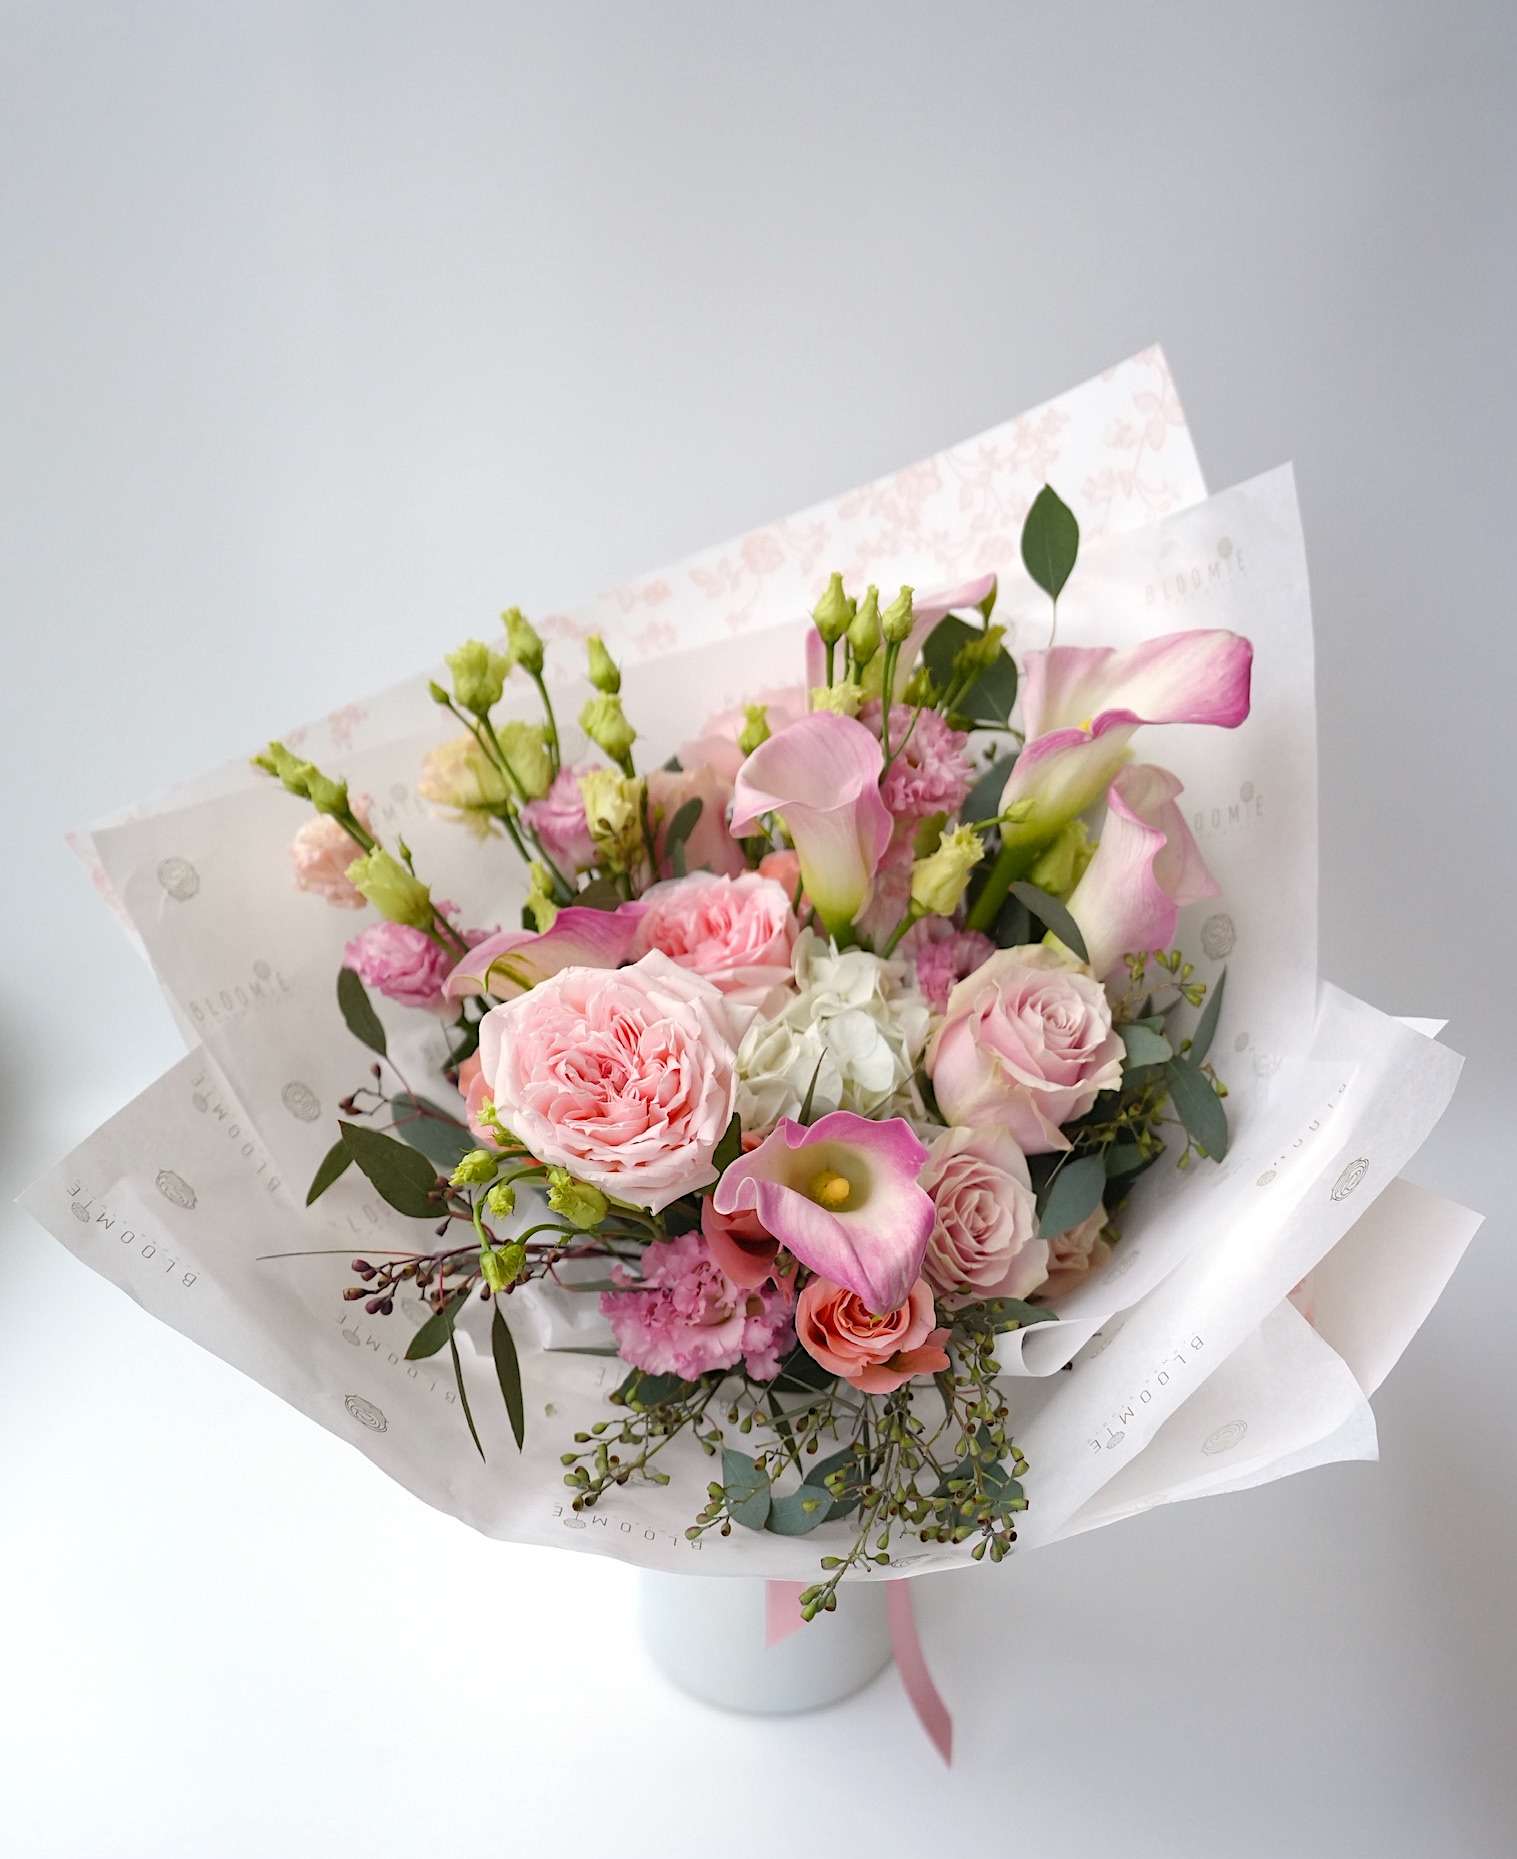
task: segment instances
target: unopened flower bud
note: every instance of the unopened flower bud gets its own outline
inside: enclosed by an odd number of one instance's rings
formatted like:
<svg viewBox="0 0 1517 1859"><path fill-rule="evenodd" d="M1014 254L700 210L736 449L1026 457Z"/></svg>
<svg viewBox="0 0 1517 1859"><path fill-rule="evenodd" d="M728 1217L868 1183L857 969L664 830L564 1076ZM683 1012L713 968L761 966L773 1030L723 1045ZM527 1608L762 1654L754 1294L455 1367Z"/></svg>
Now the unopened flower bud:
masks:
<svg viewBox="0 0 1517 1859"><path fill-rule="evenodd" d="M643 780L606 769L596 769L579 778L587 828L601 861L617 873L634 871L644 858L643 818L644 788Z"/></svg>
<svg viewBox="0 0 1517 1859"><path fill-rule="evenodd" d="M429 889L388 852L377 847L347 866L346 876L372 906L390 921L426 929L433 922Z"/></svg>
<svg viewBox="0 0 1517 1859"><path fill-rule="evenodd" d="M589 1230L599 1225L606 1216L609 1207L605 1195L592 1185L575 1180L565 1168L555 1166L549 1168L547 1176L548 1186L547 1200L550 1208L581 1230Z"/></svg>
<svg viewBox="0 0 1517 1859"><path fill-rule="evenodd" d="M621 689L621 673L599 635L591 635L587 643L589 680L596 690L609 695L616 695Z"/></svg>
<svg viewBox="0 0 1517 1859"><path fill-rule="evenodd" d="M998 578L992 574L990 587L987 593L977 605L984 619L988 623L993 613L996 604L998 593Z"/></svg>
<svg viewBox="0 0 1517 1859"><path fill-rule="evenodd" d="M614 760L625 765L636 737L636 731L626 717L619 696L602 694L587 701L580 713L579 723L586 736Z"/></svg>
<svg viewBox="0 0 1517 1859"><path fill-rule="evenodd" d="M1027 875L1032 883L1056 898L1068 898L1096 851L1083 820L1076 819L1066 824L1056 839L1043 850Z"/></svg>
<svg viewBox="0 0 1517 1859"><path fill-rule="evenodd" d="M813 611L813 620L824 643L834 645L842 638L854 616L856 606L844 590L841 573L832 573L827 588Z"/></svg>
<svg viewBox="0 0 1517 1859"><path fill-rule="evenodd" d="M881 626L885 640L890 643L901 644L907 640L912 630L913 622L913 588L903 585L898 594L881 615Z"/></svg>
<svg viewBox="0 0 1517 1859"><path fill-rule="evenodd" d="M449 703L451 698L445 688L435 680L430 680L428 684L428 693L435 705L446 707Z"/></svg>
<svg viewBox="0 0 1517 1859"><path fill-rule="evenodd" d="M544 661L544 647L540 636L518 608L512 607L502 615L511 657L530 675L535 676L542 672Z"/></svg>
<svg viewBox="0 0 1517 1859"><path fill-rule="evenodd" d="M953 676L966 682L987 670L1000 657L1005 631L1003 627L991 625L984 632L972 635L963 642L955 656L953 663Z"/></svg>
<svg viewBox="0 0 1517 1859"><path fill-rule="evenodd" d="M459 706L481 718L499 701L510 669L510 659L479 642L471 640L445 656L453 677L455 698Z"/></svg>
<svg viewBox="0 0 1517 1859"><path fill-rule="evenodd" d="M294 756L282 742L273 739L262 753L253 757L253 764L280 781L287 790L301 798L308 798L308 773L315 772L311 765Z"/></svg>
<svg viewBox="0 0 1517 1859"><path fill-rule="evenodd" d="M457 1163L450 1178L450 1185L456 1187L480 1185L491 1180L497 1171L499 1158L490 1150L476 1149L465 1154Z"/></svg>
<svg viewBox="0 0 1517 1859"><path fill-rule="evenodd" d="M514 1273L508 1273L506 1260L502 1251L486 1245L479 1254L479 1269L485 1284L491 1292L498 1293L507 1289L514 1280Z"/></svg>
<svg viewBox="0 0 1517 1859"><path fill-rule="evenodd" d="M745 756L751 754L764 742L768 740L772 733L768 722L766 705L751 704L746 706L745 720L738 734L738 747Z"/></svg>
<svg viewBox="0 0 1517 1859"><path fill-rule="evenodd" d="M919 664L908 679L901 694L901 701L912 707L930 707L935 705L941 695L934 683L931 673L925 664Z"/></svg>
<svg viewBox="0 0 1517 1859"><path fill-rule="evenodd" d="M855 664L861 668L873 658L881 643L882 632L879 611L877 588L871 584L848 627L848 639Z"/></svg>
<svg viewBox="0 0 1517 1859"><path fill-rule="evenodd" d="M913 863L910 890L912 908L917 914L951 915L962 901L971 873L983 855L983 842L971 827L960 826L945 834L934 853Z"/></svg>
<svg viewBox="0 0 1517 1859"><path fill-rule="evenodd" d="M508 1283L513 1283L523 1275L527 1261L527 1249L524 1242L517 1240L509 1243L499 1250L502 1267L506 1274Z"/></svg>
<svg viewBox="0 0 1517 1859"><path fill-rule="evenodd" d="M553 895L553 883L551 875L543 864L534 861L529 867L529 894L524 907L530 913L536 931L541 934L551 929L556 919L559 907Z"/></svg>

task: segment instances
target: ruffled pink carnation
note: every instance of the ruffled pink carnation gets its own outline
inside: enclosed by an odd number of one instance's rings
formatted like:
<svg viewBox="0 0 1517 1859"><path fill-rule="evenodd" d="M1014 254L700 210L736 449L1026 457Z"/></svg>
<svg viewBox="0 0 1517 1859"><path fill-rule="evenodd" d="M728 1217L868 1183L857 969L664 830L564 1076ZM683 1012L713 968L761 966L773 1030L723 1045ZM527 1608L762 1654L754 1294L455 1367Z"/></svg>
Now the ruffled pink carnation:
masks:
<svg viewBox="0 0 1517 1859"><path fill-rule="evenodd" d="M936 711L924 710L918 715L911 707L897 704L891 710L891 747L904 742L881 780L880 792L887 808L897 820L919 821L936 814L955 814L965 801L974 780L974 770L965 752L967 736L952 729ZM878 736L883 706L876 698L863 706L859 720Z"/></svg>
<svg viewBox="0 0 1517 1859"><path fill-rule="evenodd" d="M771 998L788 987L792 978L792 952L798 928L783 887L753 871L734 878L701 871L653 886L643 894L637 925L636 953L656 948L684 967L703 976L735 1002L766 1008Z"/></svg>
<svg viewBox="0 0 1517 1859"><path fill-rule="evenodd" d="M522 816L550 858L565 872L588 868L595 861L595 849L589 832L579 783L580 777L594 771L597 764L586 762L574 766L564 765L545 794L521 808Z"/></svg>
<svg viewBox="0 0 1517 1859"><path fill-rule="evenodd" d="M619 1265L612 1272L622 1289L600 1294L600 1308L615 1333L619 1353L631 1366L655 1374L673 1374L689 1380L742 1363L757 1380L772 1380L795 1341L788 1289L772 1282L744 1290L717 1267L701 1234L692 1230L671 1240L650 1244L642 1256L642 1279L635 1280Z"/></svg>
<svg viewBox="0 0 1517 1859"><path fill-rule="evenodd" d="M361 849L340 823L329 815L319 814L304 822L294 837L290 849L297 889L320 897L331 906L347 909L363 908L367 899L347 878L347 869L361 854ZM371 800L366 796L353 796L350 803L356 818L369 831Z"/></svg>
<svg viewBox="0 0 1517 1859"><path fill-rule="evenodd" d="M443 996L443 985L459 958L453 947L445 947L425 932L412 926L382 921L368 926L345 945L344 966L353 969L365 985L402 1005L426 1010L452 1018L457 1008ZM471 947L489 934L484 929L458 931ZM456 905L440 900L436 908L447 918L457 909Z"/></svg>
<svg viewBox="0 0 1517 1859"><path fill-rule="evenodd" d="M945 1011L952 986L972 973L994 952L996 946L990 937L978 931L959 929L944 917L927 917L915 926L902 941L901 951L914 965L917 987L936 1013Z"/></svg>

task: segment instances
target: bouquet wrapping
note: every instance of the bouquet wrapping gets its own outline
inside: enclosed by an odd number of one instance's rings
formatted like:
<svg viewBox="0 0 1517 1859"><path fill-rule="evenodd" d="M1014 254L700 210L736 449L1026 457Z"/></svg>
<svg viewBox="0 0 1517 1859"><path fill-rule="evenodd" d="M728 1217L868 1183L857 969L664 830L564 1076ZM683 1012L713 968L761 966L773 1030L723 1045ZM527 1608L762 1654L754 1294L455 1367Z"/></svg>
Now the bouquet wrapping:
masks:
<svg viewBox="0 0 1517 1859"><path fill-rule="evenodd" d="M606 703L584 713L615 770L618 716L635 720L640 770L677 758L646 826L651 878L743 872L743 832L772 833L808 856L799 800L761 786L827 679L810 613L828 581L950 590L941 614L972 607L995 570L994 619L1014 660L1048 649L1050 576L1028 555L1029 517L1046 482L1079 523L1078 568L1053 590L1058 647L1134 655L1175 636L1252 641L1252 700L1236 728L1149 724L1140 746L1177 784L1169 800L1212 880L1178 910L1166 1018L1142 1013L1123 1026L1122 1076L1173 1062L1225 1085L1226 1137L1197 1145L1191 1104L1182 1142L1143 1166L1061 1283L1053 1256L987 1320L1002 1491L1015 1486L1015 1540L1027 1548L1174 1500L1238 1489L1332 1460L1375 1456L1370 1396L1430 1309L1479 1220L1398 1177L1451 1098L1460 1066L1431 1021L1395 1020L1317 978L1317 818L1311 615L1301 518L1288 468L1208 498L1163 355L1152 349L1065 396L933 458L542 622L547 668L488 694L497 731L540 731L542 695L556 702L573 787L585 641ZM550 1272L450 1299L444 1283L378 1274L382 1296L341 1295L350 1270L426 1245L336 1131L361 1113L371 1059L390 1098L444 1106L443 1175L492 1141L458 1099L457 1027L448 1015L406 1005L406 947L371 940L351 955L358 915L340 908L348 858L307 834L303 886L290 882L291 799L241 759L79 836L97 884L138 940L190 1042L188 1055L28 1191L25 1204L64 1245L142 1305L332 1430L425 1500L493 1536L613 1555L655 1569L809 1582L830 1555L848 1579L886 1580L960 1565L990 1538L972 1531L895 1532L886 1551L848 1558L858 1491L785 1469L783 1417L821 1384L794 1368L821 1296L775 1277L750 1293L737 1368L771 1391L744 1424L720 1387L705 1424L663 1442L656 1481L577 1478L629 1388L625 1338L650 1284L630 1257L555 1239ZM810 926L764 948L712 1012L757 1014L773 1035L739 1081L741 1138L705 1176L714 1224L760 1208L768 1143L823 1144L803 1191L824 1211L850 1185L845 1151L822 1150L865 1088L843 1041L816 1034L839 998L871 1022L871 1062L903 1043L910 1055L870 1102L871 1127L930 1137L948 1118L910 1095L912 1066L946 1050L958 993L925 985L933 912L911 902L909 857L890 876L877 850L864 901L823 891L820 854L778 867ZM517 1055L525 1104L552 1037L529 1026L531 935L499 936L530 900L526 867L466 829L482 795L456 780L437 804L458 714L426 675L285 735L283 751L304 766L339 769L375 841L401 846L442 906L460 972L472 946L506 966L474 978L507 1029L505 1050L465 1014L490 1077ZM662 1214L683 1186L654 1159L620 1202L668 1247L686 1243ZM571 868L579 798L555 781L526 812ZM1052 961L1079 967L1062 931L1082 892L1039 867ZM942 1286L898 1361L922 1349L915 1402L936 1403ZM908 1302L866 1245L856 1292L873 1313ZM1046 1233L1065 1140L1054 1115L1038 1202ZM706 998L656 951L649 974L701 1012ZM1155 973L1102 960L1109 993L1147 992ZM1004 850L1025 822L998 788L986 808ZM773 1465L762 1494L740 1488L756 1454ZM867 622L843 650L865 666L875 650ZM496 1237L524 1229L529 1183ZM496 1310L509 1314L510 1371L501 1362ZM332 987L346 961L376 985ZM986 781L995 751L966 729ZM987 1109L964 1120L1005 1131L1007 1114Z"/></svg>

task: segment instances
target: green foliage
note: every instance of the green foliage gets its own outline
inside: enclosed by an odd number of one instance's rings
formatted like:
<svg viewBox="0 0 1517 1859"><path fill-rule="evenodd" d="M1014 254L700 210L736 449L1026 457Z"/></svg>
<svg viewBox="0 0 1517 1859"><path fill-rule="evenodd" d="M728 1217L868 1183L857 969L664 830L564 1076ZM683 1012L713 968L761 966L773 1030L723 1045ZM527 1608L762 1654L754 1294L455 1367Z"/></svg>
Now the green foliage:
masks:
<svg viewBox="0 0 1517 1859"><path fill-rule="evenodd" d="M1227 975L1224 968L1212 985L1192 1036L1188 1057L1191 1063L1200 1066L1208 1055L1213 1041L1220 1013Z"/></svg>
<svg viewBox="0 0 1517 1859"><path fill-rule="evenodd" d="M1046 483L1034 500L1024 524L1021 540L1022 559L1034 582L1056 602L1075 565L1079 546L1079 526L1073 512Z"/></svg>
<svg viewBox="0 0 1517 1859"><path fill-rule="evenodd" d="M769 1475L749 1455L731 1447L724 1447L722 1453L722 1484L727 1512L734 1521L750 1529L764 1529L770 1513L772 1496Z"/></svg>
<svg viewBox="0 0 1517 1859"><path fill-rule="evenodd" d="M1088 961L1088 950L1076 921L1062 902L1037 886L1020 880L1009 887L1011 895L1023 904L1031 915L1062 941L1079 961Z"/></svg>
<svg viewBox="0 0 1517 1859"><path fill-rule="evenodd" d="M339 1121L343 1141L351 1157L384 1200L402 1214L418 1218L436 1218L442 1207L436 1168L418 1151L386 1134L363 1125Z"/></svg>
<svg viewBox="0 0 1517 1859"><path fill-rule="evenodd" d="M523 1449L525 1428L523 1391L518 1355L498 1297L493 1304L491 1331L492 1354L498 1382L518 1450Z"/></svg>
<svg viewBox="0 0 1517 1859"><path fill-rule="evenodd" d="M470 1131L430 1099L401 1092L390 1103L395 1122L394 1134L433 1163L439 1172L451 1174L463 1156L472 1152L478 1146Z"/></svg>
<svg viewBox="0 0 1517 1859"><path fill-rule="evenodd" d="M1207 1075L1189 1058L1174 1057L1166 1064L1164 1073L1173 1105L1189 1136L1212 1160L1220 1162L1226 1155L1228 1144L1228 1125L1223 1105Z"/></svg>
<svg viewBox="0 0 1517 1859"><path fill-rule="evenodd" d="M1064 1163L1052 1177L1044 1192L1039 1197L1040 1219L1040 1237L1048 1239L1078 1225L1092 1214L1101 1203L1106 1179L1106 1170L1101 1155L1093 1154L1075 1158Z"/></svg>
<svg viewBox="0 0 1517 1859"><path fill-rule="evenodd" d="M698 797L692 797L679 807L668 824L665 839L665 856L669 859L675 876L682 877L686 874L686 844L703 811L703 801Z"/></svg>
<svg viewBox="0 0 1517 1859"><path fill-rule="evenodd" d="M386 1034L362 981L354 970L345 966L338 970L336 989L339 1008L350 1032L363 1044L383 1058L387 1053Z"/></svg>
<svg viewBox="0 0 1517 1859"><path fill-rule="evenodd" d="M341 1177L353 1159L352 1154L344 1139L340 1138L327 1152L314 1175L306 1196L305 1205L310 1206Z"/></svg>

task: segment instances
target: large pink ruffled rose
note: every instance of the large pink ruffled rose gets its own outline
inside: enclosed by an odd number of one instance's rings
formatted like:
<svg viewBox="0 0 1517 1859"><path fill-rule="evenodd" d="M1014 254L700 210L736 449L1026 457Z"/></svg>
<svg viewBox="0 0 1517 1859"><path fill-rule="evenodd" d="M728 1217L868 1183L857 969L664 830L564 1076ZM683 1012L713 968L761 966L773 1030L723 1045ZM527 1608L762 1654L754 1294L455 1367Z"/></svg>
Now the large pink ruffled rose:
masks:
<svg viewBox="0 0 1517 1859"><path fill-rule="evenodd" d="M731 779L706 764L677 771L657 769L647 775L648 799L654 834L654 862L661 877L668 878L675 874L667 846L668 828L681 807L694 798L702 803L694 826L683 845L687 870L703 869L732 876L747 870L743 854L728 830L728 815L733 792Z"/></svg>
<svg viewBox="0 0 1517 1859"><path fill-rule="evenodd" d="M737 1002L763 1007L792 980L792 952L798 928L786 893L778 883L750 871L736 877L694 871L685 877L654 885L643 894L634 947L639 954L653 947L707 980Z"/></svg>
<svg viewBox="0 0 1517 1859"><path fill-rule="evenodd" d="M865 1393L887 1394L916 1376L949 1368L949 1358L942 1346L949 1331L935 1328L935 1310L931 1289L919 1279L899 1307L883 1316L875 1316L857 1294L822 1277L813 1278L800 1294L795 1315L796 1335L802 1347L822 1366Z"/></svg>
<svg viewBox="0 0 1517 1859"><path fill-rule="evenodd" d="M633 1279L621 1265L612 1269L620 1289L600 1295L600 1310L612 1326L622 1360L650 1374L675 1374L691 1381L709 1372L735 1367L741 1360L748 1373L758 1380L773 1380L793 1343L790 1290L785 1283L762 1283L746 1287L733 1281L718 1265L700 1232L690 1231L669 1241L649 1244L640 1260L641 1278Z"/></svg>
<svg viewBox="0 0 1517 1859"><path fill-rule="evenodd" d="M1026 1158L1016 1141L1002 1129L985 1127L948 1129L929 1146L929 1157L919 1180L934 1202L934 1223L923 1265L923 1277L947 1305L995 1297L1024 1299L1044 1281L1049 1263L1049 1244L1038 1237L1039 1221Z"/></svg>
<svg viewBox="0 0 1517 1859"><path fill-rule="evenodd" d="M1060 1126L1088 1112L1099 1092L1119 1086L1124 1045L1114 1029L1106 993L1084 966L1044 945L1000 950L951 991L943 1021L928 1045L928 1066L940 1110L953 1125L1004 1124L1027 1155L1069 1148Z"/></svg>
<svg viewBox="0 0 1517 1859"><path fill-rule="evenodd" d="M502 1121L541 1162L562 1165L577 1177L627 1201L654 1210L717 1179L712 1157L733 1115L736 1092L735 1051L751 1013L727 1001L715 987L654 949L623 970L567 967L490 1012L480 1025L480 1069Z"/></svg>

